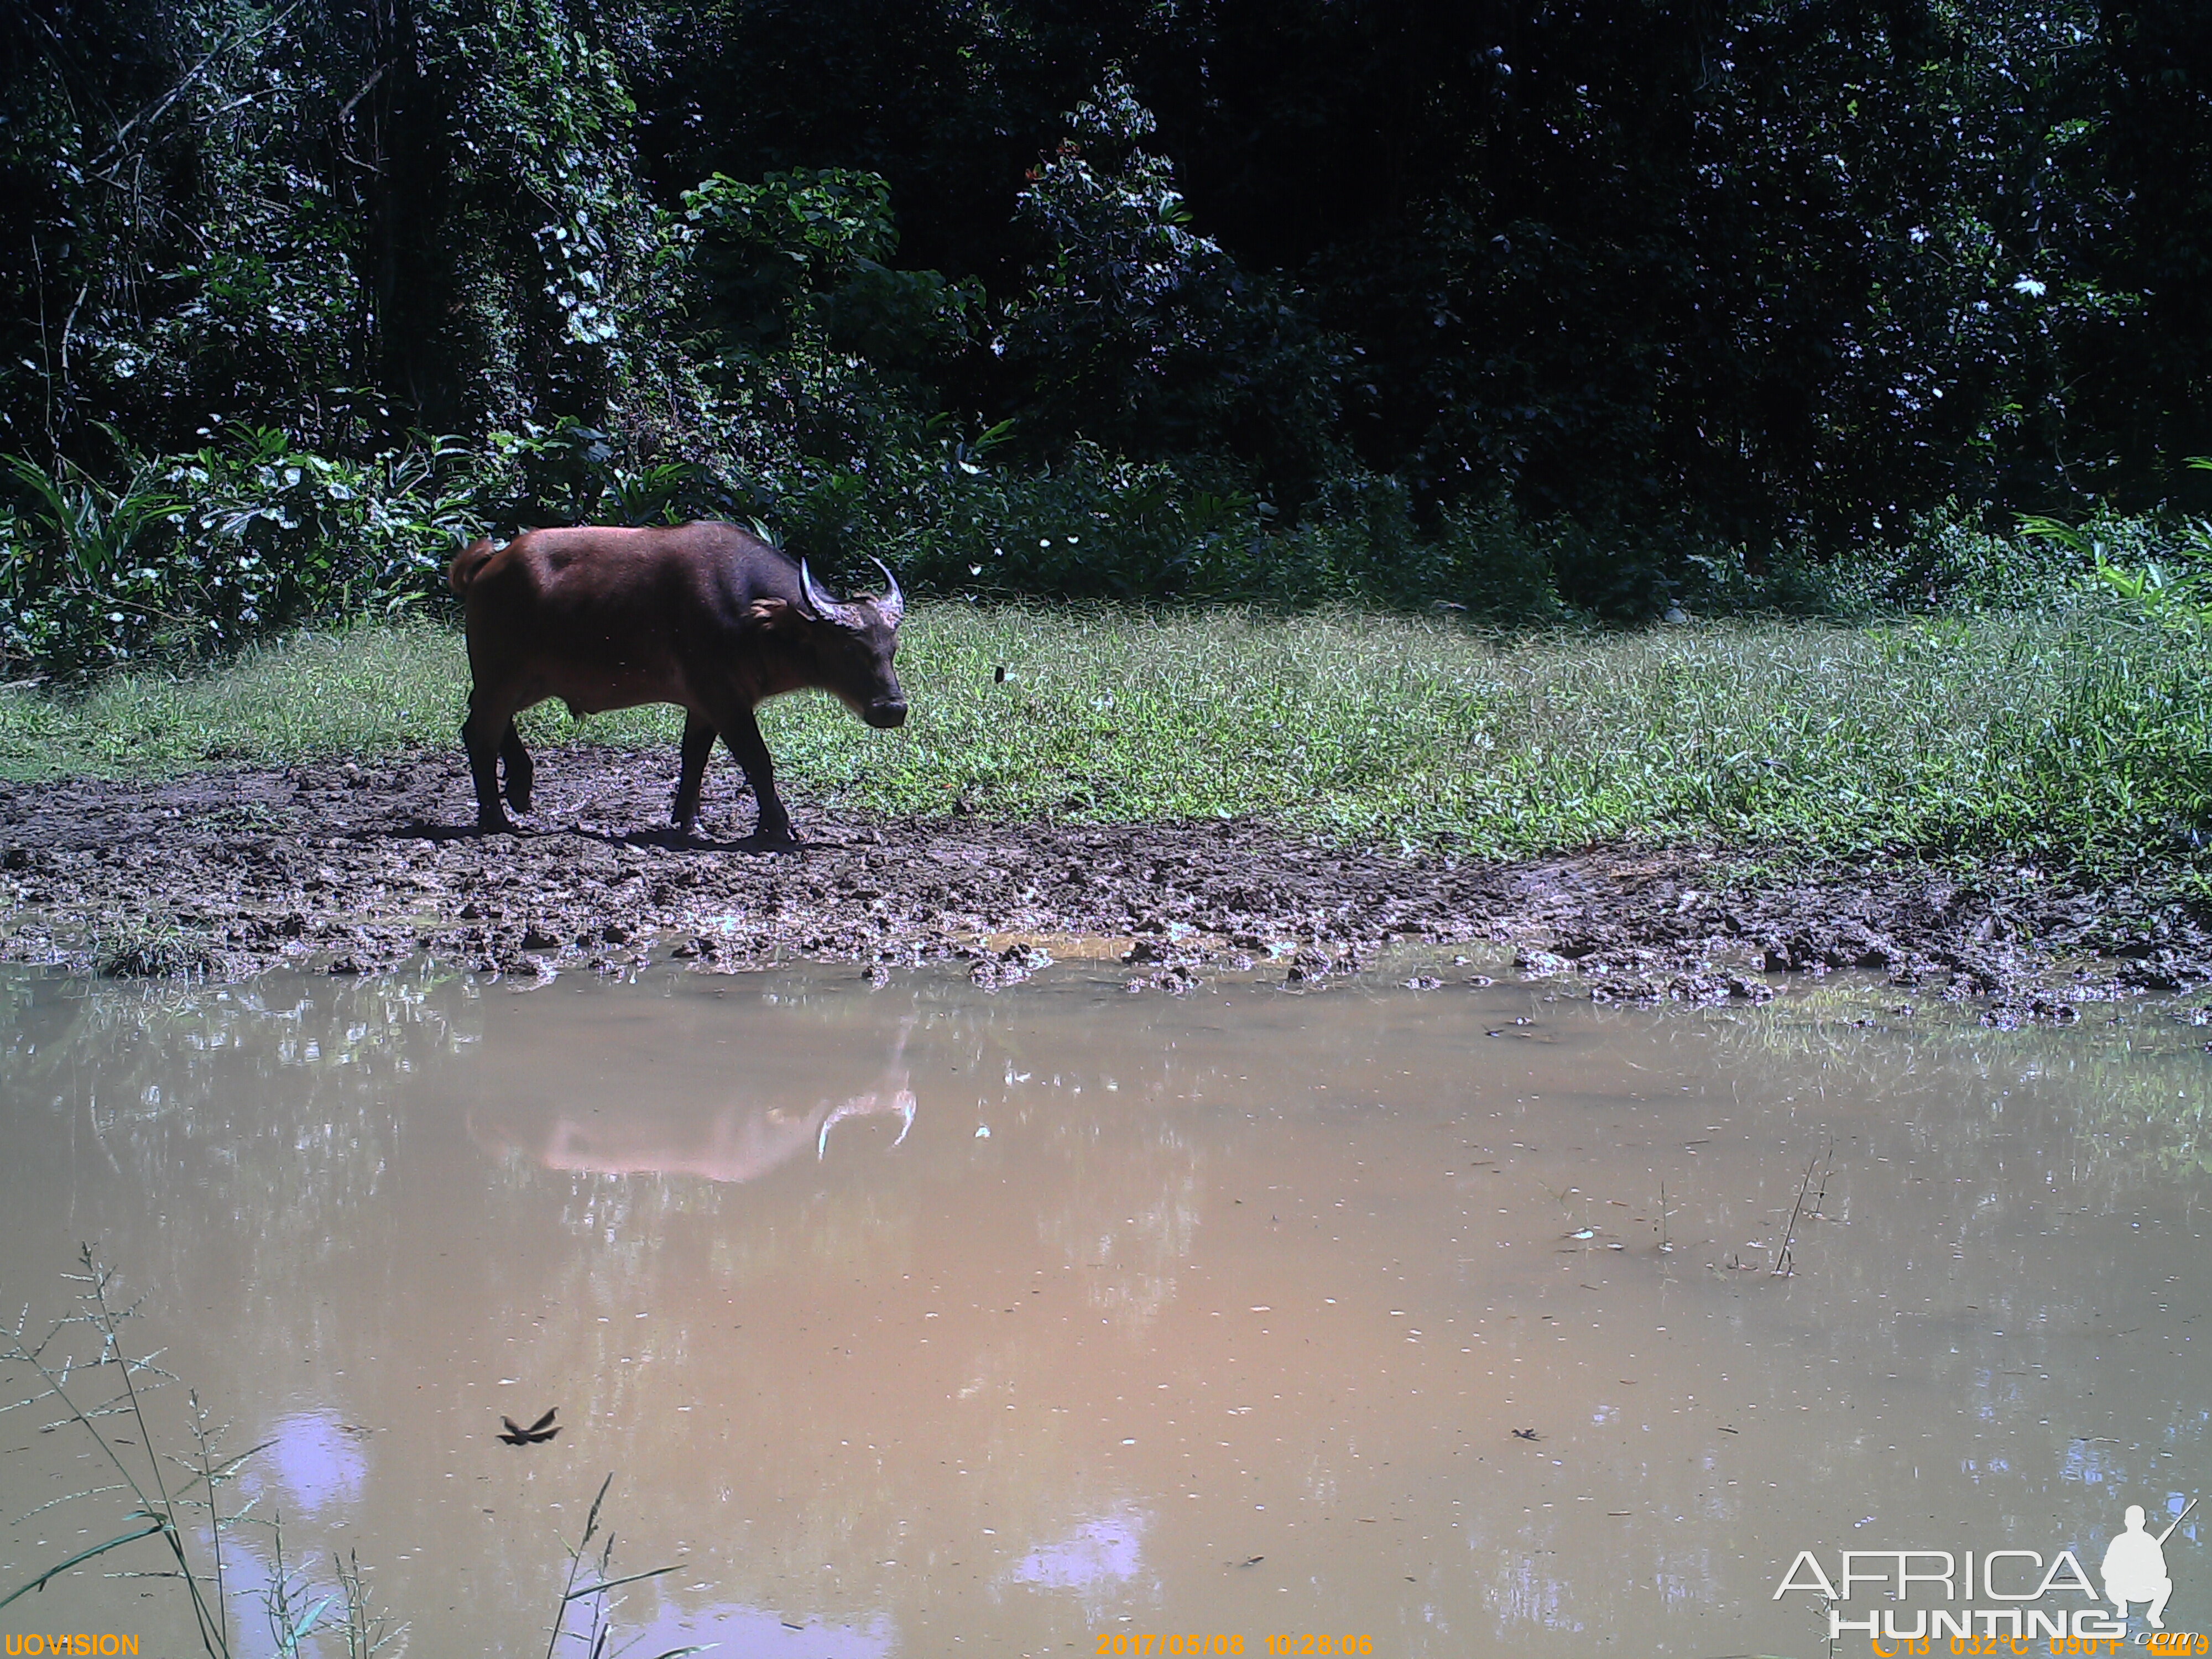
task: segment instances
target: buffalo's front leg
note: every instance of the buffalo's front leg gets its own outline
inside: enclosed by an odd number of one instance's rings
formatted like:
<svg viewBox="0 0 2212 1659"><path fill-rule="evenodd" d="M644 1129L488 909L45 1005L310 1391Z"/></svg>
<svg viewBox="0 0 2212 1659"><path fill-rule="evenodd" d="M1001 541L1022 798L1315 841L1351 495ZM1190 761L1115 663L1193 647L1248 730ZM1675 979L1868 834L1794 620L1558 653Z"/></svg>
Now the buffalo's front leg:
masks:
<svg viewBox="0 0 2212 1659"><path fill-rule="evenodd" d="M744 769L759 805L756 830L750 840L762 847L784 847L796 844L787 811L775 790L772 761L751 708L736 708L717 722L727 746Z"/></svg>
<svg viewBox="0 0 2212 1659"><path fill-rule="evenodd" d="M518 811L529 811L534 778L534 765L511 717L500 744L499 752L504 772L504 792L507 801Z"/></svg>
<svg viewBox="0 0 2212 1659"><path fill-rule="evenodd" d="M699 814L703 775L717 733L714 724L699 713L688 711L681 743L681 771L672 810L672 819L677 829L688 834L693 828Z"/></svg>

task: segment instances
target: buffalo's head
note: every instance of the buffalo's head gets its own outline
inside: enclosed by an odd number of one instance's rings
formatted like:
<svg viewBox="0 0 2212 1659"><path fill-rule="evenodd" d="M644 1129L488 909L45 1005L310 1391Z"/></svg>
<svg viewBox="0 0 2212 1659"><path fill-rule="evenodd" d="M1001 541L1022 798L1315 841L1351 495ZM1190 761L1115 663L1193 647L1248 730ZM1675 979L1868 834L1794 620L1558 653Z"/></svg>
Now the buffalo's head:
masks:
<svg viewBox="0 0 2212 1659"><path fill-rule="evenodd" d="M895 576L880 560L875 561L886 577L888 590L882 597L840 601L830 597L814 580L804 559L799 562L800 593L796 609L800 616L816 625L808 630L814 644L819 685L840 699L871 727L897 728L905 720L908 706L892 665L906 604Z"/></svg>

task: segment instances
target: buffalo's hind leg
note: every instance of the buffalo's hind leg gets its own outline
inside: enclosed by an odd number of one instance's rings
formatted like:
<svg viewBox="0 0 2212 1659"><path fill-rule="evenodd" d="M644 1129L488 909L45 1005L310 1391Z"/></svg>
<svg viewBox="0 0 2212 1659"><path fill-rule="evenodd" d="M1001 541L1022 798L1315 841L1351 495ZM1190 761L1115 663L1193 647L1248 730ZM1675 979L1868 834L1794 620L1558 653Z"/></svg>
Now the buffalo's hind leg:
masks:
<svg viewBox="0 0 2212 1659"><path fill-rule="evenodd" d="M503 771L505 799L519 812L529 812L534 779L534 765L514 720L510 717L498 748Z"/></svg>
<svg viewBox="0 0 2212 1659"><path fill-rule="evenodd" d="M696 823L700 809L703 775L718 732L713 723L696 711L688 711L681 743L681 772L672 809L672 822L678 830L689 835Z"/></svg>
<svg viewBox="0 0 2212 1659"><path fill-rule="evenodd" d="M513 831L514 828L500 801L498 769L501 751L513 729L512 711L489 699L480 687L471 692L471 711L462 727L462 737L468 753L478 806L477 827L480 832Z"/></svg>

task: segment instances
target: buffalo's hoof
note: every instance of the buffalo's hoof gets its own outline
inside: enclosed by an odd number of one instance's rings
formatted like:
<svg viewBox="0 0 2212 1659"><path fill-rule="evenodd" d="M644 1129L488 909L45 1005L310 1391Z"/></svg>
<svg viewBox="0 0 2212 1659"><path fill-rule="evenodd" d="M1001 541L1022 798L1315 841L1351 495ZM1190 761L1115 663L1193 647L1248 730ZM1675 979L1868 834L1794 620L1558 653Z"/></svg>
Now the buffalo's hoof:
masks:
<svg viewBox="0 0 2212 1659"><path fill-rule="evenodd" d="M480 815L476 829L478 835L496 834L522 835L524 831L502 813L495 815Z"/></svg>

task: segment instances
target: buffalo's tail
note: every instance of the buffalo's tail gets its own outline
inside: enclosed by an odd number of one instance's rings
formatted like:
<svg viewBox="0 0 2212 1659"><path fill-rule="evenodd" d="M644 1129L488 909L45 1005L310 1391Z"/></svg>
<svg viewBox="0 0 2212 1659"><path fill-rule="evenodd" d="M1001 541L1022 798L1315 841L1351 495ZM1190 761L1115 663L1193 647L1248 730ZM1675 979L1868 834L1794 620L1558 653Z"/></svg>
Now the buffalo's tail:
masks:
<svg viewBox="0 0 2212 1659"><path fill-rule="evenodd" d="M465 596L470 586L486 562L492 557L495 549L491 538L484 538L471 543L453 558L448 570L448 584L457 596Z"/></svg>

